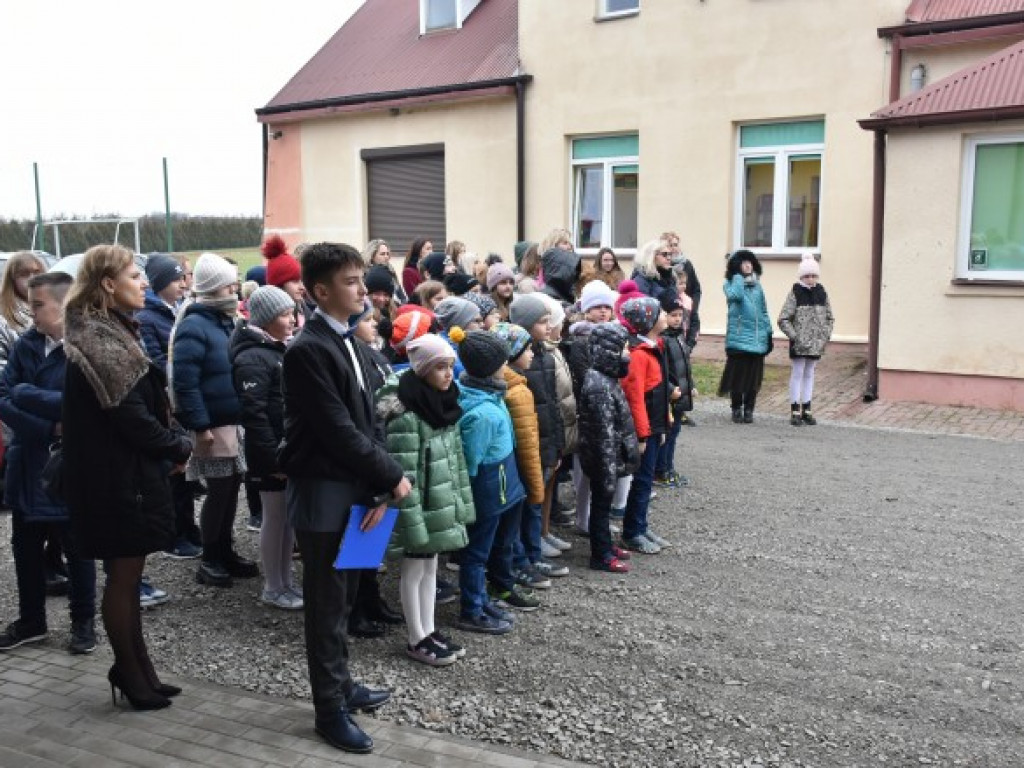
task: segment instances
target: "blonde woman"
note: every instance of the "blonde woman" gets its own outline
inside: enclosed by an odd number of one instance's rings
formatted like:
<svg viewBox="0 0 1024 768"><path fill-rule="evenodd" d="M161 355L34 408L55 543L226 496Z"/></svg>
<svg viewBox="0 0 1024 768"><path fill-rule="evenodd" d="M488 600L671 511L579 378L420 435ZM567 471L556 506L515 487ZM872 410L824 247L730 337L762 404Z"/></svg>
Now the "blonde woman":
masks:
<svg viewBox="0 0 1024 768"><path fill-rule="evenodd" d="M392 277L392 282L395 287L394 298L398 306L408 303L409 298L396 271L391 263L391 253L389 244L384 239L372 239L362 253L366 271L377 265L386 266Z"/></svg>
<svg viewBox="0 0 1024 768"><path fill-rule="evenodd" d="M32 319L28 304L28 283L31 278L46 271L45 263L32 252L23 251L14 254L7 262L0 285L0 373L6 365L12 347L17 340L32 324Z"/></svg>

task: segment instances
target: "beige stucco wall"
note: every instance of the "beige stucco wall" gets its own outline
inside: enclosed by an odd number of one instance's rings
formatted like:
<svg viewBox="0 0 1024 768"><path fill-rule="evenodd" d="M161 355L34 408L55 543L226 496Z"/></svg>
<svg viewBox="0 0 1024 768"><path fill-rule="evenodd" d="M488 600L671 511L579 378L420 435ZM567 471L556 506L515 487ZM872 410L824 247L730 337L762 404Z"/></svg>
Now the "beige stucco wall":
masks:
<svg viewBox="0 0 1024 768"><path fill-rule="evenodd" d="M360 150L435 143L445 144L445 172L447 237L464 241L469 249L483 255L492 250L510 256L516 233L515 139L515 99L504 98L444 106L402 108L396 116L386 111L358 113L304 122L302 130L302 223L304 239L335 239L362 247L368 239L366 229L367 224L365 163L361 160ZM434 243L435 250L443 250L444 243Z"/></svg>
<svg viewBox="0 0 1024 768"><path fill-rule="evenodd" d="M924 64L926 68L925 86L932 84L961 69L969 66L1019 41L1020 37L1002 37L995 40L968 44L949 45L905 50L902 55L901 78L901 96L910 95L910 80L912 71L917 64Z"/></svg>
<svg viewBox="0 0 1024 768"><path fill-rule="evenodd" d="M879 357L879 367L885 369L1019 378L1024 377L1024 340L1019 329L1024 326L1024 290L1015 287L952 286L961 208L961 189L964 137L994 132L1024 131L1024 123L1005 123L994 126L894 130L889 134L888 145L885 238Z"/></svg>
<svg viewBox="0 0 1024 768"><path fill-rule="evenodd" d="M738 0L700 3L675 0L645 0L637 17L595 23L593 0L520 0L520 47L524 70L536 78L528 89L527 230L531 239L539 239L552 226L570 224L569 136L638 131L640 139L639 241L646 241L666 229L676 229L704 284L703 327L709 334L725 330L725 302L721 292L723 256L733 248L737 124L746 121L825 117L826 129L821 226L822 277L835 306L837 338L862 341L867 337L870 244L872 137L855 123L886 103L888 80L887 43L877 37L877 27L901 23L907 0ZM777 313L795 277L795 259L766 263L765 285L771 313Z"/></svg>

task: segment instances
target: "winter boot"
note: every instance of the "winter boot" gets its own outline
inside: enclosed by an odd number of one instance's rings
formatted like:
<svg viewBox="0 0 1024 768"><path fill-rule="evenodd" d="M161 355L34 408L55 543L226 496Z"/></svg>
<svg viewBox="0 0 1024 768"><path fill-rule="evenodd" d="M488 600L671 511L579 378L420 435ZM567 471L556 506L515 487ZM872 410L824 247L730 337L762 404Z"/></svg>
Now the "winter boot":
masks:
<svg viewBox="0 0 1024 768"><path fill-rule="evenodd" d="M743 409L742 418L743 423L748 424L753 423L754 407L753 405L745 405Z"/></svg>
<svg viewBox="0 0 1024 768"><path fill-rule="evenodd" d="M791 413L790 424L793 426L801 426L803 423L801 415L801 407L799 403L791 403Z"/></svg>
<svg viewBox="0 0 1024 768"><path fill-rule="evenodd" d="M741 407L732 407L732 422L738 424L743 422L743 415Z"/></svg>
<svg viewBox="0 0 1024 768"><path fill-rule="evenodd" d="M818 424L816 420L812 415L811 402L807 402L802 404L802 413L801 417L804 424L811 426Z"/></svg>

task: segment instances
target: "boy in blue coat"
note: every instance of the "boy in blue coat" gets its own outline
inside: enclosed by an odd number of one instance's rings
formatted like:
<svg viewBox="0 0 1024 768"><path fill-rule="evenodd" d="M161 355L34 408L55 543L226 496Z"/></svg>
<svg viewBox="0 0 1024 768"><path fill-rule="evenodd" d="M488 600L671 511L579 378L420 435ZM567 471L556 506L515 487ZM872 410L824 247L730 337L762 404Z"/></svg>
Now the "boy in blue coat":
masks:
<svg viewBox="0 0 1024 768"><path fill-rule="evenodd" d="M42 640L47 636L46 599L43 550L48 530L55 530L67 555L70 586L71 638L69 649L72 654L84 654L95 650L95 562L76 558L66 507L50 499L42 489L41 474L49 455L49 446L59 438L66 360L62 344L63 334L62 303L73 279L65 273L46 273L34 276L28 283L28 298L34 324L15 344L0 381L0 418L15 434L7 452L6 501L12 509L12 540L19 600L19 618L0 635L0 652Z"/></svg>

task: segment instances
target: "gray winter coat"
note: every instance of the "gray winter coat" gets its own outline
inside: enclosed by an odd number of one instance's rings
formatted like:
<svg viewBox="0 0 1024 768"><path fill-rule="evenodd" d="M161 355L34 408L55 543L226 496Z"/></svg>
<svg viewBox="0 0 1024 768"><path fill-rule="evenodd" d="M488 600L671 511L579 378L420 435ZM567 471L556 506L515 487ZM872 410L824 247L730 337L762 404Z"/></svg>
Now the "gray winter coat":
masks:
<svg viewBox="0 0 1024 768"><path fill-rule="evenodd" d="M819 284L813 288L809 288L798 282L793 286L786 299L778 318L779 329L790 339L789 357L799 357L820 358L833 331L834 318L829 300L824 287Z"/></svg>

